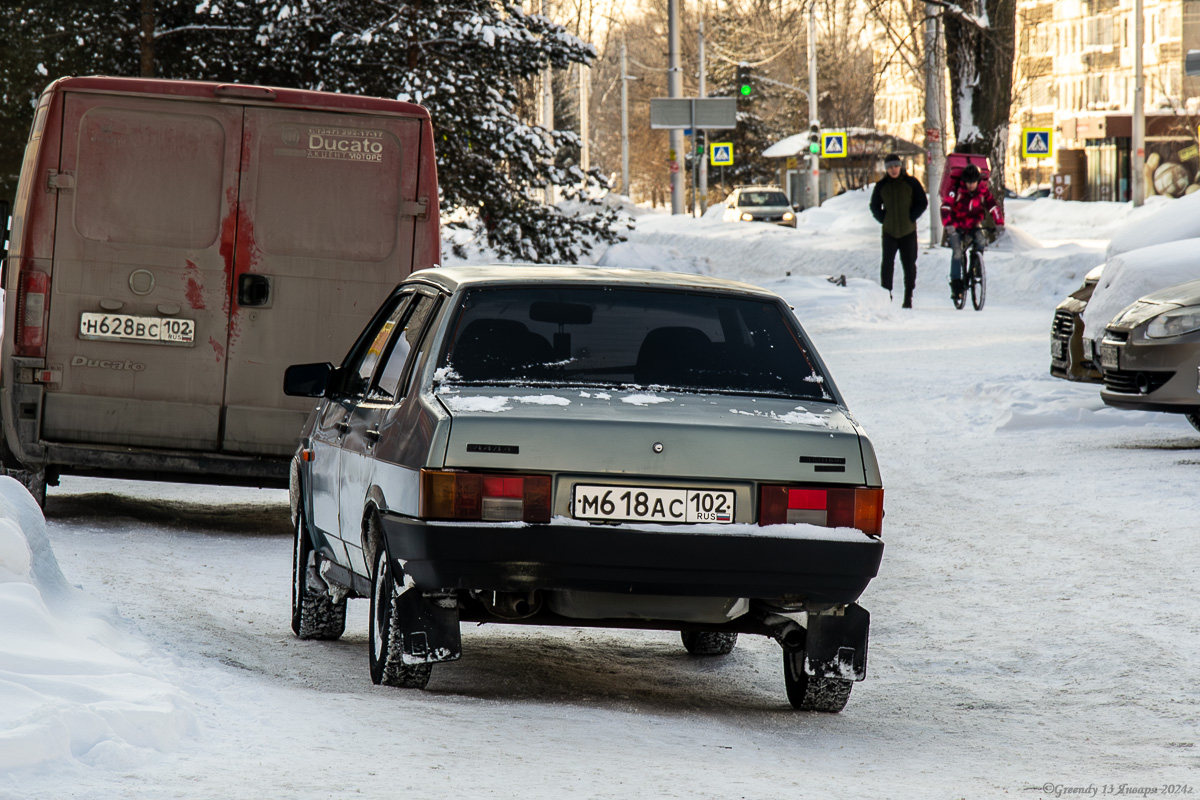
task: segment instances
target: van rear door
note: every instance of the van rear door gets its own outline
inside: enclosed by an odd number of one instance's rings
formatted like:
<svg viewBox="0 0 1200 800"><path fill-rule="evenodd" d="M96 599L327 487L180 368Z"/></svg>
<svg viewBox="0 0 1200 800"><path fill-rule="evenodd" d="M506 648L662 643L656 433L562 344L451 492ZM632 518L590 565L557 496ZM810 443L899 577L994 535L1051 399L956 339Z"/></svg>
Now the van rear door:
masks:
<svg viewBox="0 0 1200 800"><path fill-rule="evenodd" d="M234 221L243 114L241 106L69 92L64 97L63 142L59 171L40 177L36 191L55 191L58 197L47 344L42 439L52 441L213 450L219 445L230 293L221 231Z"/></svg>
<svg viewBox="0 0 1200 800"><path fill-rule="evenodd" d="M241 185L225 381L223 447L228 452L269 455L291 454L312 402L283 396L283 370L294 362L341 361L367 319L412 268L415 215L421 213L417 193L421 123L419 119L248 106L245 116L245 164Z"/></svg>

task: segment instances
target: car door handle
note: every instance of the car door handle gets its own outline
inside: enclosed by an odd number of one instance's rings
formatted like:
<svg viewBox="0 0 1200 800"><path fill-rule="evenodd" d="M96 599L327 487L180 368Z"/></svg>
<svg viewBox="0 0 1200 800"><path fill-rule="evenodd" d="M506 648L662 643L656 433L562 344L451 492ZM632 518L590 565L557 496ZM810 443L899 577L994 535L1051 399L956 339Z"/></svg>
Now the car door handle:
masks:
<svg viewBox="0 0 1200 800"><path fill-rule="evenodd" d="M335 424L335 428L342 434L345 434L351 427L349 423L343 420Z"/></svg>
<svg viewBox="0 0 1200 800"><path fill-rule="evenodd" d="M379 430L368 430L364 432L364 438L372 442L376 442L380 439L381 433Z"/></svg>

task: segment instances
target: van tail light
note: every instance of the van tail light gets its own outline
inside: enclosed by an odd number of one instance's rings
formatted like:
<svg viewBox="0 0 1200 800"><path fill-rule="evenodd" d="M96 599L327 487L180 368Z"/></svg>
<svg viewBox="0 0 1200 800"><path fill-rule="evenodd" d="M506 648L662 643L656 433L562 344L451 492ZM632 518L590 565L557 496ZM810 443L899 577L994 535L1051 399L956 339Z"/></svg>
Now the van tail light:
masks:
<svg viewBox="0 0 1200 800"><path fill-rule="evenodd" d="M49 291L49 276L43 272L32 271L22 271L19 282L17 304L15 348L16 354L21 356L44 357L46 350L46 314Z"/></svg>
<svg viewBox="0 0 1200 800"><path fill-rule="evenodd" d="M551 514L550 476L540 476L421 470L421 518L429 520L455 520L549 522Z"/></svg>
<svg viewBox="0 0 1200 800"><path fill-rule="evenodd" d="M883 488L828 488L770 485L761 487L759 513L759 525L804 523L827 527L840 527L855 528L869 535L876 536L881 535L883 512Z"/></svg>

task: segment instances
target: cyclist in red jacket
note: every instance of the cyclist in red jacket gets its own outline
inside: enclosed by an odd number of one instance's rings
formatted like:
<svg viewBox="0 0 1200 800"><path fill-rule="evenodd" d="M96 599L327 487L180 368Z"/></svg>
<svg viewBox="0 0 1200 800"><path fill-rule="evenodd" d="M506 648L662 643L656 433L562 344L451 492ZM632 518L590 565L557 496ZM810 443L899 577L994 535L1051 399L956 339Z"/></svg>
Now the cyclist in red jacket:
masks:
<svg viewBox="0 0 1200 800"><path fill-rule="evenodd" d="M977 166L969 163L961 172L958 179L942 200L941 209L942 223L947 232L947 241L952 249L951 270L951 284L952 300L960 298L964 289L962 266L965 259L966 247L971 246L976 252L985 249L987 242L985 233L980 227L986 215L990 213L996 225L1001 228L1004 224L1002 212L994 199L986 182L981 182L981 174Z"/></svg>

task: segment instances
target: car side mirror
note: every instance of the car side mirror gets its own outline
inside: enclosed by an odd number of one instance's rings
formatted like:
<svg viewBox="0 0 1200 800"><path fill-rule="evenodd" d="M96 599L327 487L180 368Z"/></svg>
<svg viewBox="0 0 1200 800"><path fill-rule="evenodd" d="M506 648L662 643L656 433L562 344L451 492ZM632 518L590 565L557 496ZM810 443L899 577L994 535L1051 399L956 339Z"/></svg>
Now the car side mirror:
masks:
<svg viewBox="0 0 1200 800"><path fill-rule="evenodd" d="M326 363L293 365L286 368L284 379L284 391L286 395L304 397L324 397L337 381L332 380L339 371L332 364Z"/></svg>

